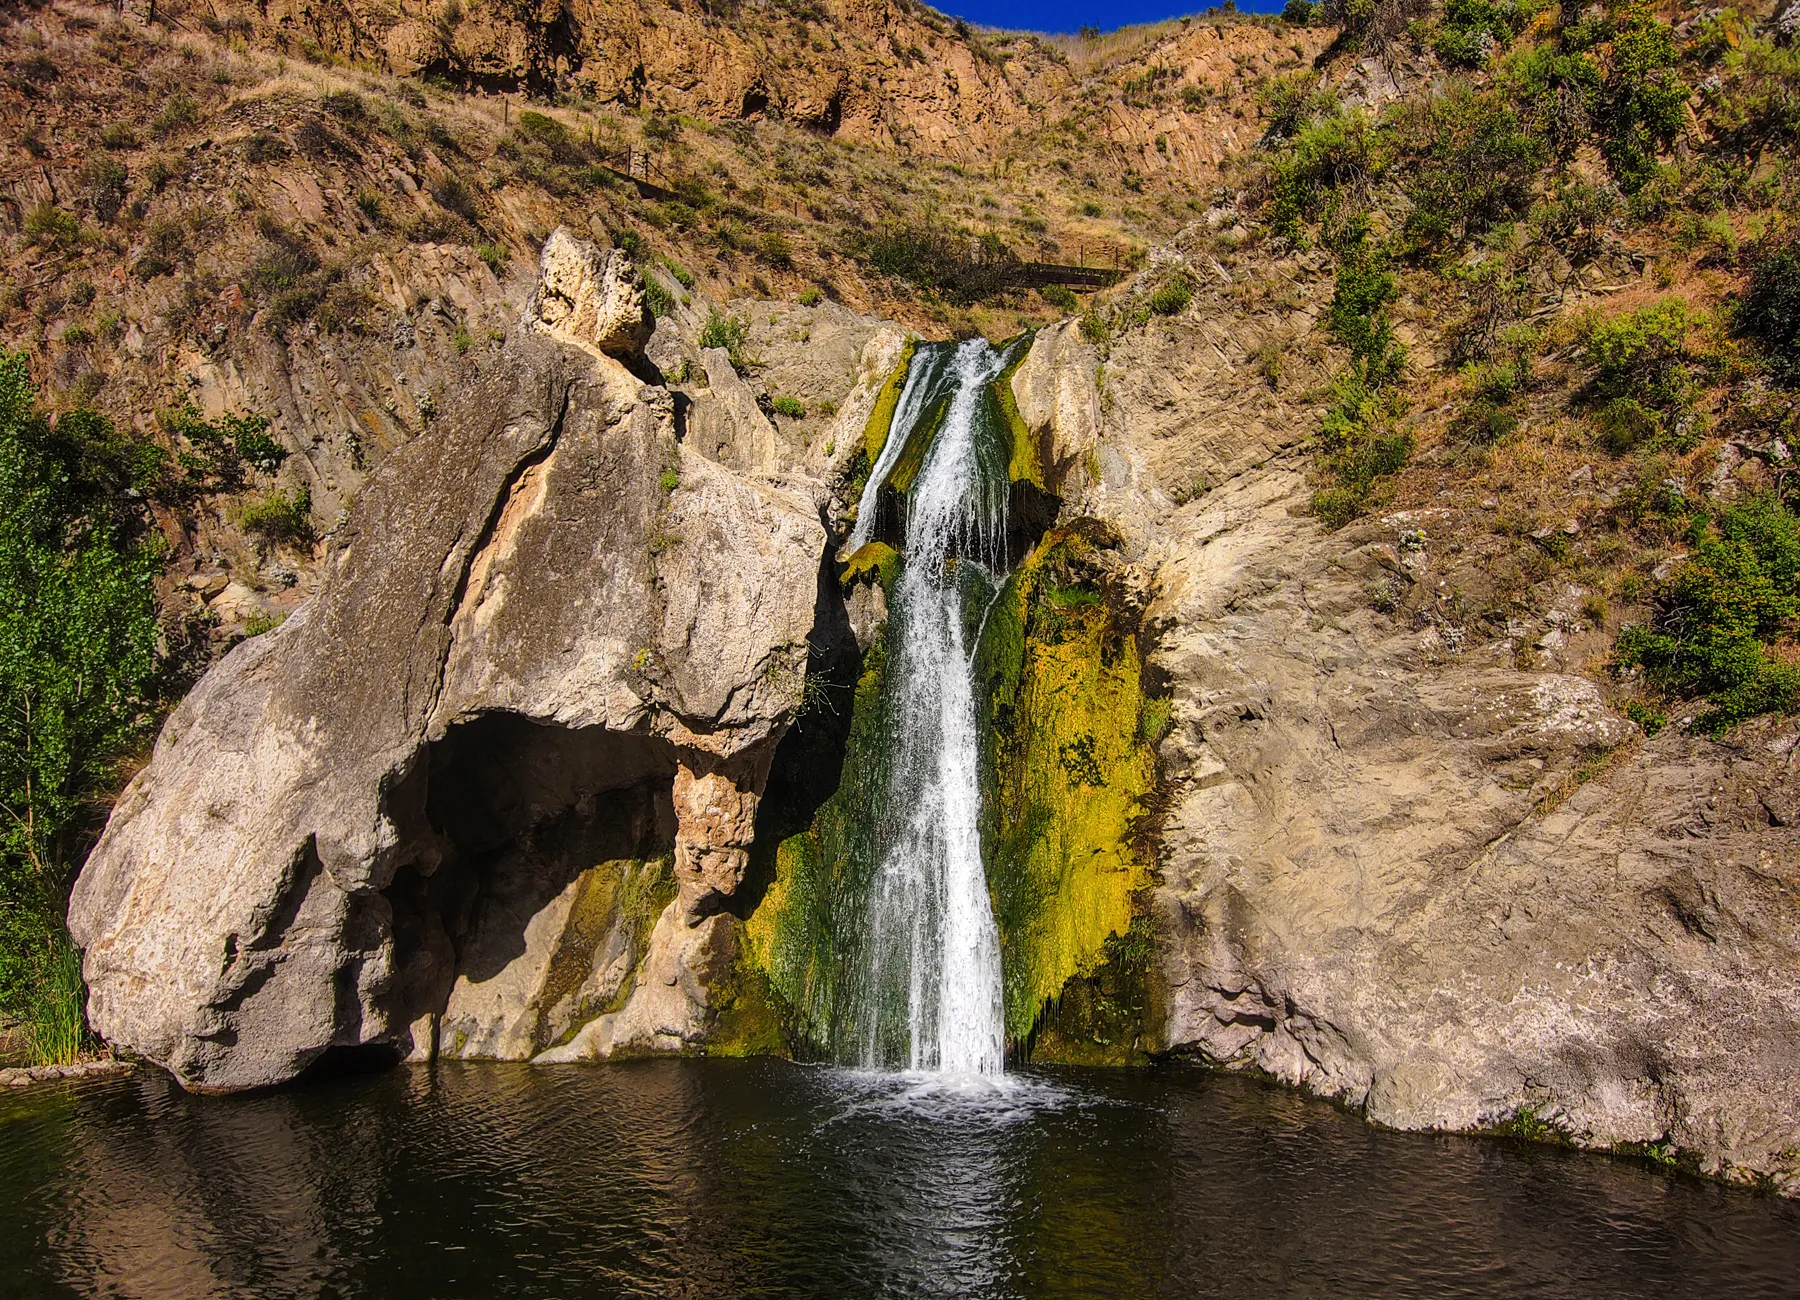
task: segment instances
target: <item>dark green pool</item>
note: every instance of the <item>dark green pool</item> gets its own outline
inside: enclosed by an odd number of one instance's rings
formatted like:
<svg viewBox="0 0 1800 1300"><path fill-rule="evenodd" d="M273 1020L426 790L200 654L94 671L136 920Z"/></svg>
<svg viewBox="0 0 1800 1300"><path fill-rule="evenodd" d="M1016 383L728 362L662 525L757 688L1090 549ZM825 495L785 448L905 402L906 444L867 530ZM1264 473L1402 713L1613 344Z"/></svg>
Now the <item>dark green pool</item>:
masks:
<svg viewBox="0 0 1800 1300"><path fill-rule="evenodd" d="M659 1061L596 1067L435 1066L324 1080L278 1092L233 1098L188 1097L158 1073L0 1094L0 1294L177 1297L977 1296L1792 1296L1800 1292L1800 1206L1673 1176L1633 1162L1493 1141L1384 1133L1330 1107L1248 1081L1174 1069L1145 1073L1041 1073L1010 1081L1007 1093L975 1093L767 1061Z"/></svg>

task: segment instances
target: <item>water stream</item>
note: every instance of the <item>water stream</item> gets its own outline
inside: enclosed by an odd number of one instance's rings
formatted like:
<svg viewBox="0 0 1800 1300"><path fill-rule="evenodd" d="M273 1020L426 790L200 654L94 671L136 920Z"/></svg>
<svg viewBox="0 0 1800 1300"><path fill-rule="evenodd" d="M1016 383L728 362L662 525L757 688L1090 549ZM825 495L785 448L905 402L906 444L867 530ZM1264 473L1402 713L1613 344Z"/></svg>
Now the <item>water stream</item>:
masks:
<svg viewBox="0 0 1800 1300"><path fill-rule="evenodd" d="M1005 564L1008 484L987 391L1011 358L980 338L958 344L923 344L915 355L888 436L864 494L852 546L869 541L877 525L882 488L912 454L918 466L905 491L904 566L893 590L888 632L890 720L888 786L868 913L863 965L852 992L863 1066L995 1077L1004 1071L1004 1032L1000 948L981 856L978 740L966 622L970 604L990 601ZM920 457L918 439L930 439Z"/></svg>

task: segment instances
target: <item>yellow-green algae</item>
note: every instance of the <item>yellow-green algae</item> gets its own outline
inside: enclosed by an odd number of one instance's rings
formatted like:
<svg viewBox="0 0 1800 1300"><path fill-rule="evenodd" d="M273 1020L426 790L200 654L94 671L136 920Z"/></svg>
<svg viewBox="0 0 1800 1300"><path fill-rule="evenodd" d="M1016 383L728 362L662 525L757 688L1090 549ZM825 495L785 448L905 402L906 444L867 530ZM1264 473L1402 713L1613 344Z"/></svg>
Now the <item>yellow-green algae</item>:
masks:
<svg viewBox="0 0 1800 1300"><path fill-rule="evenodd" d="M538 1004L538 1041L549 1044L547 1016L564 998L574 995L590 973L594 954L617 921L625 926L629 936L630 967L611 998L603 1005L578 1007L572 1021L554 1045L566 1042L586 1023L601 1014L621 1010L633 987L637 966L647 950L650 934L659 916L678 892L669 857L608 860L584 871L578 880L569 919L550 959Z"/></svg>
<svg viewBox="0 0 1800 1300"><path fill-rule="evenodd" d="M878 460L890 431L893 416L903 389L917 345L917 340L909 339L904 344L896 367L879 391L875 404L865 425L863 444L870 466Z"/></svg>
<svg viewBox="0 0 1800 1300"><path fill-rule="evenodd" d="M807 826L781 839L774 849L772 879L744 927L734 982L739 989L754 985L745 968L766 980L765 999L774 1018L786 1028L792 1054L839 1056L846 1009L839 992L846 986L847 965L859 952L877 850L876 833L886 789L886 705L883 695L886 655L879 639L865 655L850 702L850 719L838 789L818 806Z"/></svg>
<svg viewBox="0 0 1800 1300"><path fill-rule="evenodd" d="M987 618L975 662L975 683L983 727L983 847L1002 949L1008 1039L1024 1045L1057 999L1086 1003L1126 996L1142 1020L1144 983L1135 968L1139 946L1129 942L1151 874L1138 842L1155 787L1157 763L1142 720L1146 701L1141 656L1131 618L1090 557L1114 540L1103 526L1087 521L1050 532L1008 579ZM1066 1034L1040 1035L1031 1052L1038 1058L1076 1055L1054 1050ZM1108 1042L1107 1059L1124 1059L1143 1046L1141 1031L1122 1046Z"/></svg>
<svg viewBox="0 0 1800 1300"><path fill-rule="evenodd" d="M870 577L879 581L885 591L891 591L901 562L901 555L893 546L877 541L871 541L858 548L847 560L841 578L842 585L847 589L858 581Z"/></svg>
<svg viewBox="0 0 1800 1300"><path fill-rule="evenodd" d="M1013 376L1029 354L1030 346L1022 346L991 387L1009 438L1008 479L1014 483L1026 482L1041 490L1045 489L1042 461L1039 449L1022 417L1012 385Z"/></svg>

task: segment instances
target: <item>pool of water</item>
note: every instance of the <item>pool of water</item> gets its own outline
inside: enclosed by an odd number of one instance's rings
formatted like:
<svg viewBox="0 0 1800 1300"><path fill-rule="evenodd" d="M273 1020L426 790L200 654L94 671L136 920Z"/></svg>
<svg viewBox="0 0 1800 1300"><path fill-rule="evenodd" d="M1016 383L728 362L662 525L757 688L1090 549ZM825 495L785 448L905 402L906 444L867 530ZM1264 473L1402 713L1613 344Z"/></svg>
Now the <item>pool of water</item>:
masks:
<svg viewBox="0 0 1800 1300"><path fill-rule="evenodd" d="M0 1096L0 1293L6 1296L256 1297L895 1296L1022 1297L1253 1296L1793 1296L1800 1288L1800 1206L1614 1159L1498 1141L1380 1132L1329 1106L1247 1080L1173 1068L1142 1073L1042 1072L966 1087L767 1061L664 1060L565 1069L449 1064L319 1080L280 1091L237 1097L189 1097L154 1070L115 1080L38 1086Z"/></svg>

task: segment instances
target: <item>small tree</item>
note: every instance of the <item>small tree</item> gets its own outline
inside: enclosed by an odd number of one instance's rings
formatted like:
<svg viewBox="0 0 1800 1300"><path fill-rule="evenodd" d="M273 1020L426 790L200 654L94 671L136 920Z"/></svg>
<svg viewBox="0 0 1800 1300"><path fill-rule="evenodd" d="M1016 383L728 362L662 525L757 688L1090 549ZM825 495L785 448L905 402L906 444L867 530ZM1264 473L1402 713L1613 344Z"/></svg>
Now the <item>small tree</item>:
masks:
<svg viewBox="0 0 1800 1300"><path fill-rule="evenodd" d="M151 723L158 629L151 585L160 560L155 535L142 528L141 490L145 475L159 465L98 415L78 411L52 421L38 409L24 356L0 353L0 1012L25 1022L38 1055L66 1057L79 1047L81 991L62 917L70 878L94 831L120 756L142 741Z"/></svg>

